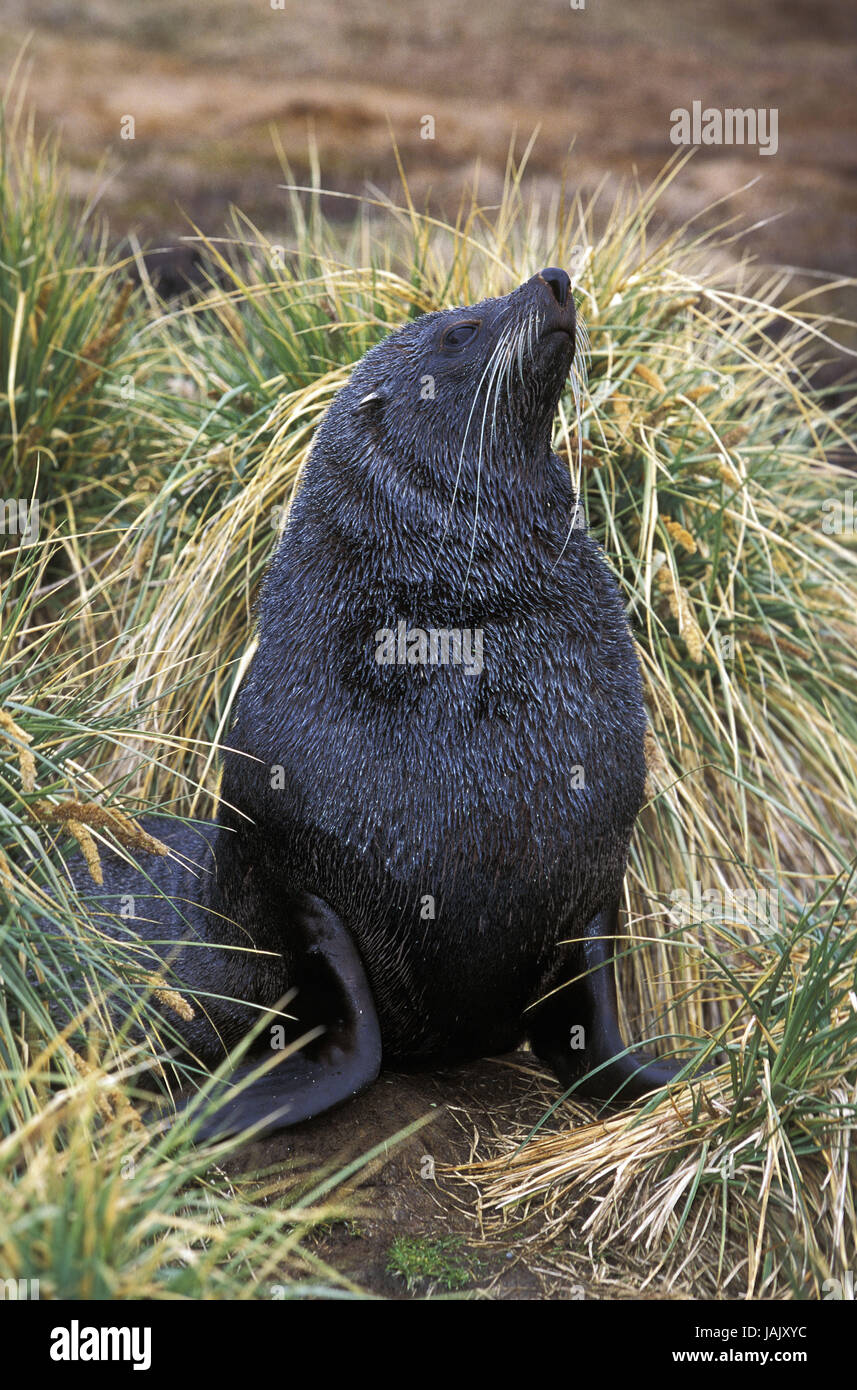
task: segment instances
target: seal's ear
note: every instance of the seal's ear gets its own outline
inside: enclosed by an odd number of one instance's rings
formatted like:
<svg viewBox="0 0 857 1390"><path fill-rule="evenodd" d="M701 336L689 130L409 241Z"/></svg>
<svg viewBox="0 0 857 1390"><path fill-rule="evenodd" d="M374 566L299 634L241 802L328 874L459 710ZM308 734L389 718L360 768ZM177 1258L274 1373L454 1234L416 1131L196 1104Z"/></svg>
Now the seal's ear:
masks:
<svg viewBox="0 0 857 1390"><path fill-rule="evenodd" d="M355 407L356 411L362 414L373 414L382 411L388 400L388 393L384 387L374 389L360 399Z"/></svg>

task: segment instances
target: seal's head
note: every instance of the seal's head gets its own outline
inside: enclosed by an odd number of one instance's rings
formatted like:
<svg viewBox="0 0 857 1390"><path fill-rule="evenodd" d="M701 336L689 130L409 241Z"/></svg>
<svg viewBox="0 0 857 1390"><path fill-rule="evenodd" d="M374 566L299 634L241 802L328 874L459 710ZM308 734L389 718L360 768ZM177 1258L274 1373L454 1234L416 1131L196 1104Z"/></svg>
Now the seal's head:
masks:
<svg viewBox="0 0 857 1390"><path fill-rule="evenodd" d="M414 482L421 474L436 487L452 482L465 493L491 458L525 461L549 452L553 416L574 357L577 323L569 276L561 269L546 267L507 296L426 315L402 327L366 354L330 413L349 413L349 445L357 440L364 457L396 459L400 469L404 460Z"/></svg>

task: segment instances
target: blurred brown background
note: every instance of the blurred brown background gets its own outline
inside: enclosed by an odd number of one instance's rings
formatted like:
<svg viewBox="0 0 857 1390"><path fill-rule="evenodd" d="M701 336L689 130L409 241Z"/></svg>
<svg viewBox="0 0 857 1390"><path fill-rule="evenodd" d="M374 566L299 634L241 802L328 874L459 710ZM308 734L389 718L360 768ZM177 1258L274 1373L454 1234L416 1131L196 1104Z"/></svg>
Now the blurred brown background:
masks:
<svg viewBox="0 0 857 1390"><path fill-rule="evenodd" d="M28 89L41 129L59 123L77 194L89 195L97 185L99 160L108 153L100 198L117 235L134 228L156 245L188 231L182 208L213 234L220 230L229 201L234 201L270 234L288 234L282 178L270 131L274 125L298 177L306 175L309 131L315 134L325 186L359 192L371 183L391 191L397 184L391 129L415 193L448 210L481 161L483 198L495 195L514 132L521 151L537 126L541 129L529 166L536 180L554 182L571 145L570 177L583 189L635 170L648 180L675 150L669 139L671 108L692 104L779 109L779 150L769 158L748 147L701 148L670 192L663 209L675 221L758 176L760 181L734 204L756 228L749 247L761 259L854 275L857 270L855 155L855 6L848 0L589 0L579 11L567 0L339 0L285 0L282 10L257 0L0 0L0 73L7 76L27 36ZM420 139L420 119L434 116L436 139ZM121 118L135 117L135 140L120 139Z"/></svg>

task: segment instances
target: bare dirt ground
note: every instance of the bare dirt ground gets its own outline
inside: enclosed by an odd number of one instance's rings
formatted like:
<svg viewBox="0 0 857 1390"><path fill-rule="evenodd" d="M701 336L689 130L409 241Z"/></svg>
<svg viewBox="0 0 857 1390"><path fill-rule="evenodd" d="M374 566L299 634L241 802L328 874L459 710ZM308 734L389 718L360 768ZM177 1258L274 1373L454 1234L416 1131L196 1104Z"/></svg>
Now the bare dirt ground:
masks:
<svg viewBox="0 0 857 1390"><path fill-rule="evenodd" d="M527 1216L511 1211L505 1221L480 1212L477 1187L451 1175L447 1169L497 1154L500 1136L518 1135L522 1141L558 1098L558 1087L529 1053L520 1052L435 1072L408 1074L385 1072L373 1087L349 1104L314 1121L247 1147L228 1171L310 1169L314 1184L327 1169L335 1172L416 1121L427 1119L425 1126L366 1165L345 1188L354 1206L354 1218L322 1228L307 1241L311 1252L362 1291L389 1299L445 1297L523 1300L578 1300L635 1298L634 1273L599 1262L597 1280L582 1238L552 1237L537 1209ZM654 1280L645 1297L693 1297L691 1287L669 1290ZM548 1132L575 1122L571 1106L561 1107L551 1119ZM408 1242L404 1257L395 1255L403 1238Z"/></svg>

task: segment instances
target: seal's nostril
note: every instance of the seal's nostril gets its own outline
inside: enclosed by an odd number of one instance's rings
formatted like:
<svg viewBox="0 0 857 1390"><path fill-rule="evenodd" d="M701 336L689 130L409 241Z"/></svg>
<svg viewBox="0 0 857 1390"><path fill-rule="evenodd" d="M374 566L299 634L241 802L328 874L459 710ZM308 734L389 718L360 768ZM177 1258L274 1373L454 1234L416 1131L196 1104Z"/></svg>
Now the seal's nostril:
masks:
<svg viewBox="0 0 857 1390"><path fill-rule="evenodd" d="M566 306L571 284L569 276L564 270L554 267L550 267L539 271L540 278L547 282L561 308Z"/></svg>

